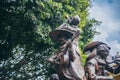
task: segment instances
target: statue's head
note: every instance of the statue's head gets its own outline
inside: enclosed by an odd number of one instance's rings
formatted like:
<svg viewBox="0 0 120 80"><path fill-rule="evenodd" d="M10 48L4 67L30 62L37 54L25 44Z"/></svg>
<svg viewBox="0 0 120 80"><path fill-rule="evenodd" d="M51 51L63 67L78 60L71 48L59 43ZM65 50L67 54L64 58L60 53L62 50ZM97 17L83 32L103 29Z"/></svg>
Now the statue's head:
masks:
<svg viewBox="0 0 120 80"><path fill-rule="evenodd" d="M57 74L52 74L50 78L50 80L59 80L59 78Z"/></svg>
<svg viewBox="0 0 120 80"><path fill-rule="evenodd" d="M84 48L83 52L86 53L88 53L88 57L87 61L88 61L94 57L97 56L102 56L100 57L106 59L106 58L109 54L110 48L107 44L99 41L95 41L90 43Z"/></svg>
<svg viewBox="0 0 120 80"><path fill-rule="evenodd" d="M75 16L70 18L69 17L68 23L71 25L77 26L79 24L80 20L80 19L78 15Z"/></svg>
<svg viewBox="0 0 120 80"><path fill-rule="evenodd" d="M96 48L97 52L97 54L101 56L102 58L106 58L109 54L110 48L107 44L102 44L100 45Z"/></svg>

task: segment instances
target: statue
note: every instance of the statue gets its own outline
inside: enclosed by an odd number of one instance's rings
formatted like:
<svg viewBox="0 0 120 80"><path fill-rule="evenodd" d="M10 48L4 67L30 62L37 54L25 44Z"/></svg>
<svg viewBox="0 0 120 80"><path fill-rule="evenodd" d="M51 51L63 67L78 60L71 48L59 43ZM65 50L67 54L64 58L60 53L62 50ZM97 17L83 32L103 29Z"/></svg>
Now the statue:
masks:
<svg viewBox="0 0 120 80"><path fill-rule="evenodd" d="M60 45L59 50L58 48L58 52L51 56L50 57L48 60L49 62L55 66L55 68L60 80L86 80L85 75L84 69L83 68L81 64L81 59L80 52L78 48L78 43L80 32L79 28L77 27L80 21L79 17L78 16L74 16L74 17L67 19L66 22L61 25L54 31L50 32L50 37L54 43L59 43Z"/></svg>
<svg viewBox="0 0 120 80"><path fill-rule="evenodd" d="M109 64L106 63L106 59L109 54L110 47L106 44L105 43L96 41L97 42L93 42L89 44L87 44L89 45L85 47L84 52L85 52L89 51L90 53L86 60L85 70L86 72L87 80L114 80L112 76L109 76L109 73L107 69L109 66L106 66Z"/></svg>

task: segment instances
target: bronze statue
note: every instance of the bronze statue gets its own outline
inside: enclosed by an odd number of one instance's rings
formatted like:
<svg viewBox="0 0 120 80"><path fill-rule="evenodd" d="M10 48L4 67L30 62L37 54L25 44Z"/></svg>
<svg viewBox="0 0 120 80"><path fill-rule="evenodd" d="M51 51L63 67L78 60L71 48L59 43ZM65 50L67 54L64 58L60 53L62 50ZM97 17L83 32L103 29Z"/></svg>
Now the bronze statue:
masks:
<svg viewBox="0 0 120 80"><path fill-rule="evenodd" d="M89 51L90 53L86 60L85 70L86 72L87 80L113 80L113 77L111 76L109 76L109 72L105 69L108 68L106 61L106 59L109 54L110 47L106 44L102 42L93 42L90 44L86 47L85 46L84 52Z"/></svg>
<svg viewBox="0 0 120 80"><path fill-rule="evenodd" d="M78 16L74 16L74 17L67 19L65 23L64 23L58 28L54 31L53 30L50 34L50 38L51 38L53 42L61 44L60 45L60 46L58 50L58 52L51 56L50 57L48 61L55 66L56 70L57 73L60 79L61 80L86 80L85 75L84 69L83 68L81 64L81 59L80 52L78 48L78 43L80 32L79 28L77 27L80 21L79 17Z"/></svg>

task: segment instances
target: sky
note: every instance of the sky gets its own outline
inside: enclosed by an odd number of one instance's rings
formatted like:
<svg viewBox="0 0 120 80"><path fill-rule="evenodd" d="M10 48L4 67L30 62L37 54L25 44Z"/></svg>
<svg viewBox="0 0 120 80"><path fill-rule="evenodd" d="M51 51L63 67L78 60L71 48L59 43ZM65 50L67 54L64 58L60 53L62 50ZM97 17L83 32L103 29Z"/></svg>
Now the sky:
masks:
<svg viewBox="0 0 120 80"><path fill-rule="evenodd" d="M92 6L89 11L90 15L91 18L95 18L97 20L102 22L101 25L96 28L97 31L101 33L100 35L96 35L93 40L94 41L101 41L107 43L111 48L110 52L113 56L116 52L120 52L120 0L93 0L92 5Z"/></svg>

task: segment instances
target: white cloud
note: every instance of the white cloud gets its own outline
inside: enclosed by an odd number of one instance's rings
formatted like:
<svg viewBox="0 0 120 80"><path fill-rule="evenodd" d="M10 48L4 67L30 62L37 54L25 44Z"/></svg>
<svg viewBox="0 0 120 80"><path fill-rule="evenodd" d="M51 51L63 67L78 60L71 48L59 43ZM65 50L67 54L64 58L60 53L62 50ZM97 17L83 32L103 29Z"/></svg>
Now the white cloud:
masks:
<svg viewBox="0 0 120 80"><path fill-rule="evenodd" d="M119 31L120 31L120 27L119 29L120 25L120 19L116 19L114 16L118 15L114 12L115 10L113 12L113 6L116 4L110 4L109 6L109 4L105 2L106 3L100 3L102 4L96 3L94 4L92 8L91 8L89 12L90 12L90 16L93 18L94 18L99 21L102 21L102 25L101 23L100 27L97 27L97 31L98 31L102 34L95 36L96 37L92 40L95 41L102 41L108 44L112 49L111 48L111 53L116 53L118 50L120 53L120 44L118 40L109 41L106 39L111 38L112 38L110 34L114 34Z"/></svg>
<svg viewBox="0 0 120 80"><path fill-rule="evenodd" d="M120 45L117 40L115 40L113 41L108 42L108 43L111 47L111 51L110 51L113 56L116 52L120 52ZM111 45L112 45L113 46L111 46Z"/></svg>

